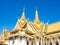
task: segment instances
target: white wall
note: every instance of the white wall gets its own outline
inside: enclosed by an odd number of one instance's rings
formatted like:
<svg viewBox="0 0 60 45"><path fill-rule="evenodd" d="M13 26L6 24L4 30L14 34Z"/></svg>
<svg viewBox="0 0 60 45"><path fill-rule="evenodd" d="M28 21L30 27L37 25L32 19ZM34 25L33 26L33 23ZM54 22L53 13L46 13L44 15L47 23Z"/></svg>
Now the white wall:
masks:
<svg viewBox="0 0 60 45"><path fill-rule="evenodd" d="M23 45L27 45L27 41L26 38L22 38L21 40L18 38L14 40L14 44L13 44L13 40L10 40L8 45Z"/></svg>
<svg viewBox="0 0 60 45"><path fill-rule="evenodd" d="M36 45L39 45L39 40L35 39L35 41Z"/></svg>
<svg viewBox="0 0 60 45"><path fill-rule="evenodd" d="M29 41L29 45L32 45L32 41L30 39Z"/></svg>
<svg viewBox="0 0 60 45"><path fill-rule="evenodd" d="M36 41L36 45L39 45L39 41L37 39Z"/></svg>
<svg viewBox="0 0 60 45"><path fill-rule="evenodd" d="M14 40L10 40L8 45L12 45L13 41Z"/></svg>
<svg viewBox="0 0 60 45"><path fill-rule="evenodd" d="M27 45L27 40L24 38L22 38L21 42L20 40L20 45Z"/></svg>
<svg viewBox="0 0 60 45"><path fill-rule="evenodd" d="M18 38L14 40L14 45L20 45L20 39Z"/></svg>

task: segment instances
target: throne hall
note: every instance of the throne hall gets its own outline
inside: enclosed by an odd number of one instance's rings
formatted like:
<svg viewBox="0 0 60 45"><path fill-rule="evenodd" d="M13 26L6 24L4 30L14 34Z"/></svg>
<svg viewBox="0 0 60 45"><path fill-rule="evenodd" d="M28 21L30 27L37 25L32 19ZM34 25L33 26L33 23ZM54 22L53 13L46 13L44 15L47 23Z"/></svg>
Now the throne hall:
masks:
<svg viewBox="0 0 60 45"><path fill-rule="evenodd" d="M38 10L36 9L35 15L35 19L34 22L29 21L25 18L25 14L24 10L23 10L21 18L17 20L15 27L11 30L13 31L6 30L8 29L3 29L2 35L1 33L0 36L0 45L60 45L60 22L56 22L51 24L45 23L45 24L40 21L39 18L38 14Z"/></svg>

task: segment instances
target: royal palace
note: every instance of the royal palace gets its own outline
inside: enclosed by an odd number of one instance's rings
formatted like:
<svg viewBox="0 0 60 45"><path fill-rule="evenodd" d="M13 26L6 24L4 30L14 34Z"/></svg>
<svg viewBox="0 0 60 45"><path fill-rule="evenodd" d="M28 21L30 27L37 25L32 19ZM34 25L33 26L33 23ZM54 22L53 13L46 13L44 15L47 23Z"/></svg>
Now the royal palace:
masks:
<svg viewBox="0 0 60 45"><path fill-rule="evenodd" d="M60 22L53 23L51 24L45 23L45 24L40 21L38 16L38 12L36 9L35 18L34 22L29 22L25 17L25 13L23 9L22 16L20 19L17 20L15 27L11 30L13 31L10 31L6 29L5 28L0 36L0 45L60 45Z"/></svg>

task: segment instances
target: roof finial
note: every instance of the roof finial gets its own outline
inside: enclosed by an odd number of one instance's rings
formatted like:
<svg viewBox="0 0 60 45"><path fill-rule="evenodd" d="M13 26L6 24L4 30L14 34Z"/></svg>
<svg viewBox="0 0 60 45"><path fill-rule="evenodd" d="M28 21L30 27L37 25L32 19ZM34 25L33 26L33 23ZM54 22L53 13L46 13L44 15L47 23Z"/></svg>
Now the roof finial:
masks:
<svg viewBox="0 0 60 45"><path fill-rule="evenodd" d="M25 8L23 8L22 17L20 18L25 19Z"/></svg>
<svg viewBox="0 0 60 45"><path fill-rule="evenodd" d="M37 6L36 9L35 20L37 22L41 22L39 20L38 13Z"/></svg>

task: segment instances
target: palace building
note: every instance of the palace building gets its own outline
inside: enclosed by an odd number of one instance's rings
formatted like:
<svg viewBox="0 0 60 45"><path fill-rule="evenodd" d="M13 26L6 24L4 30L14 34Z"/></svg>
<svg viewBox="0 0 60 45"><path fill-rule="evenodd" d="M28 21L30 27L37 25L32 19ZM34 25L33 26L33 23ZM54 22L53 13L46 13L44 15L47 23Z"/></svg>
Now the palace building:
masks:
<svg viewBox="0 0 60 45"><path fill-rule="evenodd" d="M38 11L36 10L35 18L34 22L30 22L25 18L25 14L24 10L22 13L22 17L19 19L18 20L15 26L12 30L13 31L9 31L6 29L5 28L0 36L0 45L60 45L60 22L53 23L51 24L47 24L49 23L44 24L40 21L38 15Z"/></svg>

